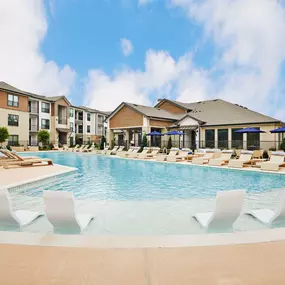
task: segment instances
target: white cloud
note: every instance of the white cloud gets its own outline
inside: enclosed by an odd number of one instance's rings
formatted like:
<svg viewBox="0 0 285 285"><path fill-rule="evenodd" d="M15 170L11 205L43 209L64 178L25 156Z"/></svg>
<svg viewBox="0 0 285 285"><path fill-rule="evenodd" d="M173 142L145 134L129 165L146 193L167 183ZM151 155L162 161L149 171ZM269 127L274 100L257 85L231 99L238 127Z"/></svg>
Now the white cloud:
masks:
<svg viewBox="0 0 285 285"><path fill-rule="evenodd" d="M150 3L154 0L139 0L138 3L139 6L142 6Z"/></svg>
<svg viewBox="0 0 285 285"><path fill-rule="evenodd" d="M36 92L45 95L51 95L68 94L77 74L67 65L60 67L53 61L47 61L40 51L40 45L46 35L47 29L47 25L46 21L43 1L35 0L11 0L9 1L0 1L0 8L1 13L0 22L0 31L2 42L0 49L0 80L12 84L19 88L32 92Z"/></svg>
<svg viewBox="0 0 285 285"><path fill-rule="evenodd" d="M121 38L120 41L122 51L124 55L124 56L128 56L133 53L133 46L132 42L128 39L124 38Z"/></svg>
<svg viewBox="0 0 285 285"><path fill-rule="evenodd" d="M164 51L156 51L150 50L146 52L145 67L144 71L127 69L117 71L111 76L107 75L101 70L95 69L89 71L88 77L85 82L85 104L94 108L105 110L113 110L123 101L141 104L151 105L152 101L161 96L166 97L171 95L177 91L186 92L186 87L189 92L193 89L198 90L193 83L190 84L186 81L193 82L192 76L197 77L195 69L192 65L192 61L191 54L187 54L175 61L169 53ZM203 90L199 90L200 95Z"/></svg>
<svg viewBox="0 0 285 285"><path fill-rule="evenodd" d="M195 20L203 26L206 37L214 42L216 52L215 57L217 58L215 66L213 66L217 73L209 73L207 77L208 86L210 86L207 97L220 97L231 101L238 102L255 109L271 113L271 115L280 114L278 102L282 99L281 89L284 85L280 80L280 71L282 63L285 58L285 16L284 9L281 2L276 0L226 0L222 1L218 0L207 0L203 1L185 0L171 0L173 5L183 8L186 12L191 21Z"/></svg>

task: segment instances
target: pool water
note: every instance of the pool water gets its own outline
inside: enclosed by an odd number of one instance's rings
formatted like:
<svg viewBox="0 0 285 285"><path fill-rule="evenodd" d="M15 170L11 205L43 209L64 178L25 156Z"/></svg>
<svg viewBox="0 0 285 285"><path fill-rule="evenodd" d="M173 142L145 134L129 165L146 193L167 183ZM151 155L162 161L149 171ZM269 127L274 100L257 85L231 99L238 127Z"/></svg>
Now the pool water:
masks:
<svg viewBox="0 0 285 285"><path fill-rule="evenodd" d="M248 171L244 171L187 165L167 163L160 163L137 160L125 159L96 155L81 154L64 152L41 152L43 153L27 154L22 155L35 155L45 158L51 158L54 163L78 168L77 172L67 175L46 180L20 188L28 195L40 197L44 190L67 191L73 192L76 198L98 200L150 200L202 198L214 197L218 190L245 189L250 193L263 192L268 190L284 188L285 184L285 175Z"/></svg>

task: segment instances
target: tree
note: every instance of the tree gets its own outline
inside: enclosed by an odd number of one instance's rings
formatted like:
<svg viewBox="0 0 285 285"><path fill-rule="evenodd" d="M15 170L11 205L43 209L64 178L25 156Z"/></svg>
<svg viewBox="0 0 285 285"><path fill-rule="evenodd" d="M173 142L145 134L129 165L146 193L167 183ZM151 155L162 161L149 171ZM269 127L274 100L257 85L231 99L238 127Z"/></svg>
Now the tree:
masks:
<svg viewBox="0 0 285 285"><path fill-rule="evenodd" d="M171 149L172 147L172 142L171 135L168 140L167 147L167 149Z"/></svg>
<svg viewBox="0 0 285 285"><path fill-rule="evenodd" d="M149 146L148 145L148 142L147 137L145 132L143 135L143 136L141 144L141 150L145 147Z"/></svg>
<svg viewBox="0 0 285 285"><path fill-rule="evenodd" d="M282 141L281 145L280 146L280 150L281 148L284 152L285 150L285 137Z"/></svg>
<svg viewBox="0 0 285 285"><path fill-rule="evenodd" d="M106 140L105 136L103 136L101 137L100 146L100 150L103 150L105 146Z"/></svg>
<svg viewBox="0 0 285 285"><path fill-rule="evenodd" d="M50 133L46 130L42 130L38 132L38 142L39 142L46 146L47 145L48 145L50 137Z"/></svg>
<svg viewBox="0 0 285 285"><path fill-rule="evenodd" d="M0 127L0 142L2 147L2 143L6 141L9 137L9 133L7 127Z"/></svg>

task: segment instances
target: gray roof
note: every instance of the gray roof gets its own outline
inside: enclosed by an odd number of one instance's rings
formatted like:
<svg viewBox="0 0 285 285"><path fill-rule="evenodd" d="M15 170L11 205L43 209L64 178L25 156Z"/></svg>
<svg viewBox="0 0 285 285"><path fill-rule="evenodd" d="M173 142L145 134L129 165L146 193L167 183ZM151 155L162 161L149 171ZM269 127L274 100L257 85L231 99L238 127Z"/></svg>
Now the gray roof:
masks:
<svg viewBox="0 0 285 285"><path fill-rule="evenodd" d="M52 102L54 102L58 100L63 98L67 100L68 102L68 100L64 95L58 96L45 96L39 95L21 90L3 81L0 81L0 89L10 92L21 94L27 96L41 100ZM98 112L107 116L108 114L109 116L109 112L106 112L93 109L86 107L80 107L74 106L72 107L79 108L86 110L90 110L90 112Z"/></svg>
<svg viewBox="0 0 285 285"><path fill-rule="evenodd" d="M21 90L13 86L8 84L5 82L1 81L0 84L0 89L1 89L12 92L21 94L27 96L39 99L39 100L43 100L50 101L46 98L48 97L43 96L28 92Z"/></svg>
<svg viewBox="0 0 285 285"><path fill-rule="evenodd" d="M205 122L205 125L226 125L243 124L266 123L280 123L280 120L273 118L251 110L247 108L240 105L231 103L220 99L216 99L212 100L208 100L199 102L191 103L185 103L173 101L175 104L180 105L186 109L188 109L188 114L192 117L204 122Z"/></svg>
<svg viewBox="0 0 285 285"><path fill-rule="evenodd" d="M174 114L167 111L161 109L148 106L140 105L131 103L123 102L124 104L129 106L134 109L148 117L163 119L173 120L178 120L182 118L186 114Z"/></svg>

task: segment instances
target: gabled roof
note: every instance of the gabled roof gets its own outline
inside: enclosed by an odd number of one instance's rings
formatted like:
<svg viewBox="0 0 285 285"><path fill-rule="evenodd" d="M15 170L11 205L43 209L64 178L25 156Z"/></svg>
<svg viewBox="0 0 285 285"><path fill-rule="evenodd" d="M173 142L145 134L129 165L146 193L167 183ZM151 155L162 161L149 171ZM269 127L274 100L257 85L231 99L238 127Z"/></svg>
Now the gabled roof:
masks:
<svg viewBox="0 0 285 285"><path fill-rule="evenodd" d="M180 108L186 110L184 111L188 111L189 109L186 105L186 104L173 100L165 99L159 99L158 103L153 107L158 108L159 108L160 105L165 102L169 102L174 105L175 105Z"/></svg>
<svg viewBox="0 0 285 285"><path fill-rule="evenodd" d="M244 125L259 123L281 123L281 121L271 117L254 111L240 105L231 103L227 101L219 99L215 99L213 100L209 100L191 103L184 103L170 100L166 100L180 106L187 110L188 114L193 118L200 121L205 122L204 126L227 125L238 125L246 124ZM163 100L156 104L159 106Z"/></svg>
<svg viewBox="0 0 285 285"><path fill-rule="evenodd" d="M72 107L76 109L80 109L91 113L98 113L103 115L108 116L111 112L102 111L95 109L83 106L76 106L72 105Z"/></svg>
<svg viewBox="0 0 285 285"><path fill-rule="evenodd" d="M53 102L55 102L61 99L65 100L69 105L71 105L70 101L64 96L53 96L51 97L45 97L48 101Z"/></svg>
<svg viewBox="0 0 285 285"><path fill-rule="evenodd" d="M167 111L161 109L148 106L140 105L126 102L122 102L109 116L108 118L110 118L114 115L124 106L126 106L145 116L150 118L166 120L175 121L179 120L182 116L186 115L184 114L174 114Z"/></svg>

